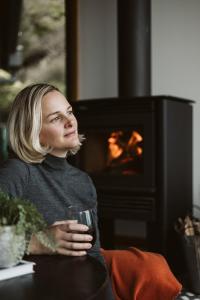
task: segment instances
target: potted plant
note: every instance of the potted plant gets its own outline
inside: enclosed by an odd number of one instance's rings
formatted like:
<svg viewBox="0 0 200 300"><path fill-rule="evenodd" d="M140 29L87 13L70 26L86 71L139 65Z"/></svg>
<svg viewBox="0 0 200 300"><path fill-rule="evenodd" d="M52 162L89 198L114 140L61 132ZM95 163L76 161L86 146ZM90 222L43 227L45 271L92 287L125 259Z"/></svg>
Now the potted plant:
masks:
<svg viewBox="0 0 200 300"><path fill-rule="evenodd" d="M4 268L13 266L17 264L28 250L28 244L30 240L32 234L36 234L41 243L47 247L54 249L54 244L52 239L45 232L47 225L43 218L38 211L34 205L30 202L26 200L19 198L11 197L7 194L0 190L0 268Z"/></svg>

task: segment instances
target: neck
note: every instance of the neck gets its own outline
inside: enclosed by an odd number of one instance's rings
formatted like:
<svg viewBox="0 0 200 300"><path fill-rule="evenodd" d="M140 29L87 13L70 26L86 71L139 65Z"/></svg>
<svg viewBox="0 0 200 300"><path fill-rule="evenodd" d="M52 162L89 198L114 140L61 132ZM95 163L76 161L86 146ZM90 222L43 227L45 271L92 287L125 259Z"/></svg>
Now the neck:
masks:
<svg viewBox="0 0 200 300"><path fill-rule="evenodd" d="M62 158L66 158L67 154L68 151L62 151L56 150L52 150L49 154L53 156Z"/></svg>
<svg viewBox="0 0 200 300"><path fill-rule="evenodd" d="M46 159L44 160L44 164L49 166L50 167L54 169L65 169L69 166L68 165L67 161L65 157L60 157L53 155L51 153L46 155Z"/></svg>

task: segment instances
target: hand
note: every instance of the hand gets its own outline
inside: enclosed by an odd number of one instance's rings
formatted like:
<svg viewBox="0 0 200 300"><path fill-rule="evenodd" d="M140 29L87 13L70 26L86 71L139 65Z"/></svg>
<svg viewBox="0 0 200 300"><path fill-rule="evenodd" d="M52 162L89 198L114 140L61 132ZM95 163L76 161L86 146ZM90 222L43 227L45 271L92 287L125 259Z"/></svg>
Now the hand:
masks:
<svg viewBox="0 0 200 300"><path fill-rule="evenodd" d="M86 233L89 228L85 225L79 224L74 220L69 221L65 221L57 222L50 226L47 231L52 237L56 244L56 249L55 254L59 254L71 256L81 256L86 255L88 249L92 248L91 240L92 242L92 236ZM32 236L29 246L28 251L32 254L54 254L51 250L45 247L37 240L36 236Z"/></svg>

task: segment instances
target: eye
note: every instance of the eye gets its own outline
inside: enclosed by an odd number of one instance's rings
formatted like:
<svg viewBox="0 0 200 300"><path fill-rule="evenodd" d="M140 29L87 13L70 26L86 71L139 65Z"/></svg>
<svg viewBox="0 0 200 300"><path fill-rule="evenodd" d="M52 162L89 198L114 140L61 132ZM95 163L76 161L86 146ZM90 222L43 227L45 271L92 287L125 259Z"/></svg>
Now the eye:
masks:
<svg viewBox="0 0 200 300"><path fill-rule="evenodd" d="M59 120L61 120L62 117L60 116L58 116L54 118L49 122L53 123Z"/></svg>
<svg viewBox="0 0 200 300"><path fill-rule="evenodd" d="M68 114L71 115L73 114L73 110L71 110L67 111Z"/></svg>

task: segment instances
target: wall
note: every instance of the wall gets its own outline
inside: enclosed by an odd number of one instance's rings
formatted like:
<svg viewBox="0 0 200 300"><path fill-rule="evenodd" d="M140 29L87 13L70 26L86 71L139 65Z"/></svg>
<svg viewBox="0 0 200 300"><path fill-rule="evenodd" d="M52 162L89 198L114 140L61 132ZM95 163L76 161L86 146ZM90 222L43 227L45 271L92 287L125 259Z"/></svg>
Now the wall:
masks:
<svg viewBox="0 0 200 300"><path fill-rule="evenodd" d="M200 206L200 140L199 136L200 126L200 33L200 0L152 0L152 95L165 94L186 98L197 101L194 106L193 161L193 188L194 204ZM117 86L117 8L116 0L79 0L79 38L80 42L79 61L79 99L88 99L106 97L114 97L118 95ZM195 209L195 214L200 217L200 211Z"/></svg>
<svg viewBox="0 0 200 300"><path fill-rule="evenodd" d="M117 25L116 0L79 0L79 75L79 99L86 99L112 97L117 96Z"/></svg>
<svg viewBox="0 0 200 300"><path fill-rule="evenodd" d="M194 108L193 135L193 190L194 204L200 206L200 139L199 135L200 127L200 36L199 32L200 28L200 0L169 0L165 1L159 0L152 0L152 94L167 94L195 100ZM200 211L195 209L195 214L200 217Z"/></svg>

